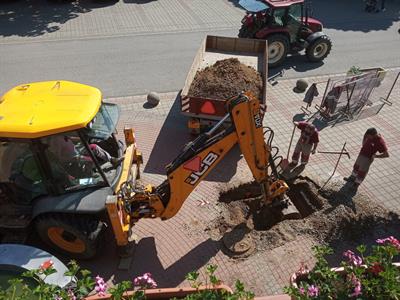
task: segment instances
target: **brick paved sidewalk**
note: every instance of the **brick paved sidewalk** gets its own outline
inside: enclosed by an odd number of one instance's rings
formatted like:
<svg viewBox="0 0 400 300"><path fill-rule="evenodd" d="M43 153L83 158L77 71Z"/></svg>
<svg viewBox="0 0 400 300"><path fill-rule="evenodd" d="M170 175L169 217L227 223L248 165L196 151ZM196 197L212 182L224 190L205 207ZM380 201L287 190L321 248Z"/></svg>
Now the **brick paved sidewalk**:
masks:
<svg viewBox="0 0 400 300"><path fill-rule="evenodd" d="M234 149L209 177L203 181L187 200L177 216L165 222L157 220L143 220L135 227L135 232L141 239L130 270L126 272L116 271L116 262L109 259L113 253L107 252L95 270L111 279L130 279L145 272L151 272L159 284L164 287L189 284L184 279L185 274L193 270L200 269L204 274L204 267L211 263L218 265L217 275L227 284L233 286L235 279L240 279L258 295L268 295L280 293L288 281L290 274L297 270L301 262L312 263L311 247L314 243L312 239L298 238L286 245L267 252L258 253L244 260L233 260L222 254L220 242L212 239L204 230L207 223L216 218L219 213L215 205L218 195L218 190L228 182L243 182L250 181L252 177L238 150ZM400 134L399 123L400 108L397 103L400 93L399 82L392 94L393 106L385 106L377 116L369 112L370 116L344 124L324 128L321 132L320 150L340 150L343 143L347 142L347 147L353 157L349 160L345 157L339 165L337 180L351 172L351 168L358 153L363 134L368 127L375 126L386 137L391 157L375 161L366 180L359 190L385 206L389 209L399 211L400 205L397 186L400 179ZM164 166L178 154L184 143L191 139L186 130L186 119L179 114L179 106L175 98L177 93L163 94L160 104L154 108L146 108L145 96L128 97L109 100L119 103L122 109L121 129L126 124L136 128L138 144L144 155L144 181L157 184L165 179ZM268 110L264 123L275 130L275 143L285 155L291 133L293 116L300 114L303 94L295 94L292 90L297 80L281 80L277 86L269 87ZM307 167L309 173L326 179L333 169L336 157L316 153ZM385 94L398 70L391 70L383 83L372 95L373 99ZM308 82L325 81L327 76L307 78ZM202 206L198 204L203 200L208 200L210 204ZM324 90L321 86L320 93Z"/></svg>
<svg viewBox="0 0 400 300"><path fill-rule="evenodd" d="M190 1L184 0L168 0L146 1L124 0L117 1L109 0L66 1L65 3L50 2L46 0L23 0L16 2L2 3L0 9L0 35L2 43L13 42L81 38L105 36L148 34L174 32L185 32L213 30L232 28L236 28L244 14L243 10L238 7L230 0L217 1L213 0Z"/></svg>

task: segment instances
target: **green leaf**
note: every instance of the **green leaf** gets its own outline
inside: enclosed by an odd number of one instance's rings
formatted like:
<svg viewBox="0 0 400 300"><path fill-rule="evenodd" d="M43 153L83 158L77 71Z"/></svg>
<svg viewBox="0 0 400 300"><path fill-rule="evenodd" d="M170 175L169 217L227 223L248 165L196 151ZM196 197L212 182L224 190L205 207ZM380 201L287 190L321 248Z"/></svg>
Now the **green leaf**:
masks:
<svg viewBox="0 0 400 300"><path fill-rule="evenodd" d="M240 292L244 291L244 285L240 280L236 280L235 285L235 290L236 292Z"/></svg>
<svg viewBox="0 0 400 300"><path fill-rule="evenodd" d="M199 276L199 273L195 271L191 271L193 272L188 273L185 277L188 281L193 282L197 280Z"/></svg>
<svg viewBox="0 0 400 300"><path fill-rule="evenodd" d="M84 269L80 271L81 275L84 277L90 276L91 275L91 271L87 270L88 269Z"/></svg>
<svg viewBox="0 0 400 300"><path fill-rule="evenodd" d="M208 265L206 269L207 269L207 273L210 275L213 275L215 272L217 268L217 266L215 265L210 265L212 264Z"/></svg>
<svg viewBox="0 0 400 300"><path fill-rule="evenodd" d="M214 275L210 275L210 281L212 285L218 285L220 282L220 280Z"/></svg>

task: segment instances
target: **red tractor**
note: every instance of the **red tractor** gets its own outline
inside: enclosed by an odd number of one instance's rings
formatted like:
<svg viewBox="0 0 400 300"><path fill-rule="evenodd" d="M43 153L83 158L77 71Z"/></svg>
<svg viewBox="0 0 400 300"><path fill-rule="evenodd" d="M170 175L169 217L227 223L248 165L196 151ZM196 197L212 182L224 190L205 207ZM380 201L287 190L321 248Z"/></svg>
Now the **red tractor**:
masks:
<svg viewBox="0 0 400 300"><path fill-rule="evenodd" d="M242 25L238 36L244 38L267 39L269 51L269 67L275 67L283 63L288 53L298 52L305 49L306 55L309 60L313 62L323 61L331 51L332 44L330 38L321 31L323 27L321 22L313 18L309 17L309 7L305 7L304 0L240 0L239 3L246 11L246 15L242 20Z"/></svg>

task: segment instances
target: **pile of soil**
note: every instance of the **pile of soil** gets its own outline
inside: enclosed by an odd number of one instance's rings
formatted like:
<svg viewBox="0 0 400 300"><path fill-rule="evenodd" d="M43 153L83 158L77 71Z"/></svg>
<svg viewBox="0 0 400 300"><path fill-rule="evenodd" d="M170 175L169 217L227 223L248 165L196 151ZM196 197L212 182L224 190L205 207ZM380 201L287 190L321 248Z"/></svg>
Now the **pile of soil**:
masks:
<svg viewBox="0 0 400 300"><path fill-rule="evenodd" d="M280 209L261 205L259 185L255 183L248 183L221 193L218 205L220 210L220 216L209 224L206 229L213 239L221 239L224 243L226 235L235 236L234 243L245 237L247 253L234 253L231 246L224 252L234 258L248 256L257 251L265 251L281 246L302 236L309 236L319 244L327 244L332 245L348 241L352 243L364 243L367 236L374 243L374 233L378 238L396 234L400 225L399 215L389 211L364 195L358 194L354 196L338 187L333 186L324 190L322 193L318 193L319 186L308 178L301 178L290 184L289 197L299 210L302 215L302 219L290 219L282 220L280 216ZM240 236L234 235L233 231L238 231Z"/></svg>
<svg viewBox="0 0 400 300"><path fill-rule="evenodd" d="M253 68L243 64L236 58L230 58L223 60L217 61L214 65L206 67L205 69L197 72L188 92L189 95L195 97L201 97L215 99L227 99L237 95L243 91L249 91L260 100L262 97L262 76Z"/></svg>

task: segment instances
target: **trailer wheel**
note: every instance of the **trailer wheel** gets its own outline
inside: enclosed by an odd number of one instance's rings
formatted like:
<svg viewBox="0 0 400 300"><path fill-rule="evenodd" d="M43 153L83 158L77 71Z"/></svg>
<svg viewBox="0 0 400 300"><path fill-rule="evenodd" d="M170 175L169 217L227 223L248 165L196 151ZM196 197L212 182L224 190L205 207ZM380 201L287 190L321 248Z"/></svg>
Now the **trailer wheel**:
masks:
<svg viewBox="0 0 400 300"><path fill-rule="evenodd" d="M313 62L317 62L321 61L327 57L330 52L332 47L332 43L330 39L327 35L323 35L314 41L307 47L306 51L306 55L309 61Z"/></svg>
<svg viewBox="0 0 400 300"><path fill-rule="evenodd" d="M94 219L89 216L79 215L58 215L48 215L40 216L36 221L36 229L41 239L47 244L59 252L78 259L88 259L95 256L101 238L104 225L101 221Z"/></svg>
<svg viewBox="0 0 400 300"><path fill-rule="evenodd" d="M270 68L276 67L282 64L285 59L289 51L290 46L289 44L289 40L285 35L281 34L275 34L267 38L268 44L268 64Z"/></svg>

